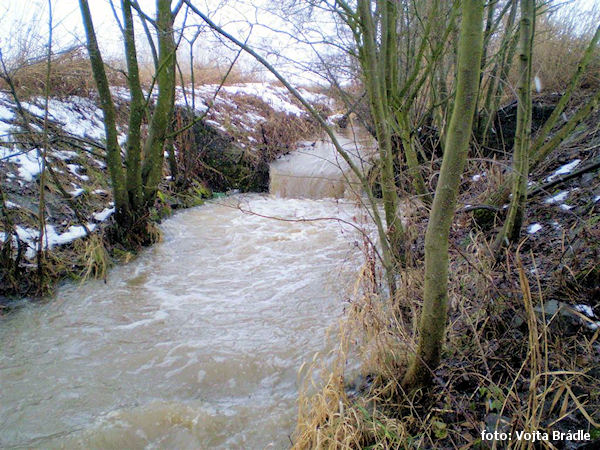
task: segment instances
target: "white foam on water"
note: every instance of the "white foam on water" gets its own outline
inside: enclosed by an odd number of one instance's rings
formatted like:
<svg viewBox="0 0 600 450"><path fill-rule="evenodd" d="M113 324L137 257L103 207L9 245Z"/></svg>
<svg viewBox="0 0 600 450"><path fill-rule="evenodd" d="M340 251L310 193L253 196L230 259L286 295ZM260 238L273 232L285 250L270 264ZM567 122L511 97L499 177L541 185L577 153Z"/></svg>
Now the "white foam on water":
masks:
<svg viewBox="0 0 600 450"><path fill-rule="evenodd" d="M0 320L0 377L3 383L0 392L0 446L162 448L202 448L208 447L263 448L272 443L278 448L285 447L296 420L297 370L319 350L327 352L326 329L336 324L363 258L357 245L363 237L351 224L360 228L368 219L351 201L295 199L253 194L228 197L177 214L163 223L164 241L146 250L131 263L113 268L106 279L62 286L52 302L27 306Z"/></svg>

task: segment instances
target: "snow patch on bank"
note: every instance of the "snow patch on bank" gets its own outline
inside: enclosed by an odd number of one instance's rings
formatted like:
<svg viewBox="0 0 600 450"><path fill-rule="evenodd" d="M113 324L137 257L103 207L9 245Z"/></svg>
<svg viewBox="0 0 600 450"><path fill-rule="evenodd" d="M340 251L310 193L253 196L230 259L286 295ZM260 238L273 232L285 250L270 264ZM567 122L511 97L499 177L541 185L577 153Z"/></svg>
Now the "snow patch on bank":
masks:
<svg viewBox="0 0 600 450"><path fill-rule="evenodd" d="M529 225L527 229L528 234L534 234L539 231L543 228L541 224L537 223L535 223L530 225Z"/></svg>
<svg viewBox="0 0 600 450"><path fill-rule="evenodd" d="M551 204L558 203L563 201L567 198L568 194L568 191L562 191L557 194L553 196L546 199L545 202L547 204Z"/></svg>
<svg viewBox="0 0 600 450"><path fill-rule="evenodd" d="M555 179L561 175L564 175L570 173L576 166L580 164L581 160L580 159L576 159L560 167L553 173L550 176L546 178L546 181L551 181Z"/></svg>
<svg viewBox="0 0 600 450"><path fill-rule="evenodd" d="M75 225L71 226L63 233L58 233L53 225L46 224L44 236L44 249L50 249L56 246L64 245L87 235L85 227L81 225ZM39 239L39 230L32 228L25 227L18 225L15 228L18 239L28 246L25 256L29 259L33 259L37 251ZM91 232L96 228L96 224L88 223L86 228ZM6 235L5 233L0 233L0 241L4 242Z"/></svg>
<svg viewBox="0 0 600 450"><path fill-rule="evenodd" d="M0 160L9 162L17 165L20 178L27 182L31 182L41 171L41 160L38 156L37 149L25 151L15 147L8 149L4 147L0 147Z"/></svg>
<svg viewBox="0 0 600 450"><path fill-rule="evenodd" d="M96 221L103 222L115 212L115 208L113 207L111 208L106 208L100 212L99 213L95 213L93 216Z"/></svg>

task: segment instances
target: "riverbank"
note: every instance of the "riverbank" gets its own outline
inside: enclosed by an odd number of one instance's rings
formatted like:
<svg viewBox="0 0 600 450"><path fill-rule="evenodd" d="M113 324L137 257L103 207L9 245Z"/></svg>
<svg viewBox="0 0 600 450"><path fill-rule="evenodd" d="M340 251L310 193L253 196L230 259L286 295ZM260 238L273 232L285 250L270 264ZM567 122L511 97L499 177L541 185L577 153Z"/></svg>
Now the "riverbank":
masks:
<svg viewBox="0 0 600 450"><path fill-rule="evenodd" d="M403 392L401 384L406 367L415 350L417 326L423 289L424 237L429 211L416 197L406 201L411 206L405 209L410 251L407 268L399 275L397 296L391 299L378 295L383 280L375 268L375 254L367 248L364 254L364 268L340 329L340 340L335 363L315 361L312 368L321 375L322 388L315 393L310 375L301 399L299 423L294 438L294 448L527 448L596 449L600 440L600 341L600 169L595 165L600 157L600 114L597 110L578 127L576 132L531 173L526 217L519 251L505 254L498 263L491 254L489 246L502 223L502 214L486 228L481 228L473 217L474 206L483 204L486 197L503 183L511 160L483 157L474 149L461 183L458 209L450 235L449 321L441 366L435 371L433 385L428 391ZM346 371L350 354L361 359L360 375ZM571 117L579 104L575 101L564 117ZM550 438L545 442L532 442L544 432ZM580 103L595 92L581 92Z"/></svg>
<svg viewBox="0 0 600 450"><path fill-rule="evenodd" d="M131 250L115 247L105 234L114 212L110 183L104 160L104 131L101 112L94 94L48 99L48 123L44 129L45 99L36 97L22 101L22 112L10 94L0 93L0 184L2 191L0 235L3 249L0 265L0 298L48 293L58 279L105 275L107 266L114 261L132 259ZM227 86L206 85L195 88L178 88L174 128L181 129L194 120L194 126L174 139L173 153L165 155L164 177L156 203L151 213L153 221L159 221L177 209L198 205L208 198L234 190L260 192L268 191L269 181L268 164L279 156L292 150L298 141L314 136L317 132L315 124L283 87L267 83L245 83ZM35 276L37 269L36 256L39 245L39 180L43 169L46 177L44 208L46 217L44 239L46 277L41 281ZM113 88L119 119L119 142L125 142L127 131L128 90ZM331 99L322 94L301 90L302 94L327 116L335 106ZM83 239L92 234L94 239Z"/></svg>

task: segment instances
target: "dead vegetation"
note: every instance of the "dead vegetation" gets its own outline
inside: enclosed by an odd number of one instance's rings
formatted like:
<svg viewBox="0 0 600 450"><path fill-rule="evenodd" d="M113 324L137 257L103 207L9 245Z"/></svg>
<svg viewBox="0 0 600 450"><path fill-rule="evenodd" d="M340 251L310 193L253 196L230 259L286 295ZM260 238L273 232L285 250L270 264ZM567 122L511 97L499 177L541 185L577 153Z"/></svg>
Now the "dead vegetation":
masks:
<svg viewBox="0 0 600 450"><path fill-rule="evenodd" d="M577 69L580 60L600 20L600 9L597 5L590 11L581 11L577 8L560 8L553 14L540 14L536 27L532 73L539 79L541 91L546 93L561 92L567 85L571 76ZM596 53L580 83L580 89L597 89L600 85L600 51Z"/></svg>
<svg viewBox="0 0 600 450"><path fill-rule="evenodd" d="M80 46L58 52L52 56L49 91L52 98L65 99L72 96L88 97L94 95L95 89L91 67L85 49ZM12 60L6 64L11 68L9 73L15 85L19 97L25 100L43 96L46 91L46 79L47 63L46 56L23 58L19 60ZM242 68L236 65L228 73L228 68L208 62L194 64L194 82L196 86L216 84L232 85L236 84L263 81L259 73L254 70ZM107 61L106 68L110 85L116 87L127 87L127 80L120 61ZM140 68L140 74L142 86L148 89L155 83L153 76L155 70L153 64L142 64ZM178 83L185 86L190 86L192 82L190 68L181 71L177 79ZM8 87L5 80L0 79L0 90L7 91Z"/></svg>
<svg viewBox="0 0 600 450"><path fill-rule="evenodd" d="M482 230L474 223L469 206L477 204L504 181L506 161L474 155L462 181L459 210L450 240L450 316L442 366L436 372L432 389L409 394L400 388L404 372L415 345L415 328L422 296L423 231L428 217L423 208L410 208L407 229L412 229L410 266L402 274L395 300L386 300L374 294L382 283L372 251L365 247L365 261L339 331L339 343L335 361L315 360L311 370L303 370L304 384L294 448L592 448L600 437L600 392L597 381L600 374L600 297L598 292L600 247L600 180L597 168L530 197L525 228L539 223L539 231L525 233L517 253L508 253L498 264L490 256L489 242L494 230ZM580 159L577 168L588 166L600 157L600 113L596 112L546 161L531 174L532 192L564 165ZM552 432L578 431L590 433L590 442L552 439ZM534 443L516 438L516 432L549 432L550 441ZM513 433L511 442L483 439L483 431ZM566 195L560 202L548 201L563 191ZM502 226L500 218L494 227Z"/></svg>
<svg viewBox="0 0 600 450"><path fill-rule="evenodd" d="M244 83L257 82L264 82L261 72L257 68L247 67L242 67L236 64L232 67L206 60L208 61L194 62L193 69L193 80L192 79L192 69L189 65L181 67L181 71L178 77L178 82L182 85L187 86L191 86L193 81L196 86L215 84L231 85ZM149 85L152 81L152 74L154 69L149 67L141 67L141 76L144 84Z"/></svg>
<svg viewBox="0 0 600 450"><path fill-rule="evenodd" d="M95 88L90 64L84 49L80 46L54 54L51 63L49 92L52 98L64 99L73 96L89 97ZM13 68L8 75L12 78L19 97L25 100L43 96L46 92L46 78L47 64L46 55L41 57L20 61L11 61L8 65ZM111 85L120 86L127 85L124 75L115 69L109 70ZM5 80L0 79L0 90L7 91L8 86Z"/></svg>
<svg viewBox="0 0 600 450"><path fill-rule="evenodd" d="M543 296L541 282L531 271L537 267L534 257L524 263L518 255L492 270L485 238L482 233L472 233L462 245L456 243L452 252L451 311L443 365L437 370L434 385L430 391L409 395L399 388L408 358L414 346L414 331L407 323L415 323L421 291L422 269L415 267L403 275L398 299L413 312L405 323L395 311L395 303L373 296L373 275L366 270L361 274L354 299L347 309L347 317L341 328L338 358L333 365L324 370L323 388L306 390L301 401L295 448L493 448L506 448L507 442L482 441L482 432L551 431L585 430L596 440L600 434L600 393L597 382L600 371L598 331L588 328L593 320L580 313L567 314L552 307L554 302ZM358 376L345 370L356 358L361 362L361 370ZM530 442L510 442L509 448L530 448ZM542 444L547 448L562 448L563 442L554 441Z"/></svg>

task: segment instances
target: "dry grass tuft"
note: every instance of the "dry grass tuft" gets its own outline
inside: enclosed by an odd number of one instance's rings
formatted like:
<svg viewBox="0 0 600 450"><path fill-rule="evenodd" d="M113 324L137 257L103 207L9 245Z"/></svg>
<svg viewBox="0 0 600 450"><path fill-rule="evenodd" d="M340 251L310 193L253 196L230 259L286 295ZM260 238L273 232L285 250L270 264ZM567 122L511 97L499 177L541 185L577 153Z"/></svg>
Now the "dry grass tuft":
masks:
<svg viewBox="0 0 600 450"><path fill-rule="evenodd" d="M537 264L532 254L509 256L501 266L494 266L483 231L456 229L450 253L450 316L442 365L436 372L434 385L428 392L406 393L399 386L409 357L413 354L416 319L421 298L423 273L416 257L415 266L403 271L397 300L386 300L375 293L382 283L371 251L365 249L365 263L354 288L353 299L341 324L336 357L329 364L326 358L317 358L303 374L305 383L301 398L294 448L390 448L531 448L531 442L514 439L509 442L482 441L481 431L534 431L547 432L583 429L596 435L600 434L600 392L596 381L600 371L600 362L595 354L600 331L591 332L585 326L566 323L559 313L544 317L545 302L542 283L535 276ZM414 216L412 227L424 227L426 221ZM542 442L540 448L556 448L557 442Z"/></svg>
<svg viewBox="0 0 600 450"><path fill-rule="evenodd" d="M383 301L377 293L381 277L376 268L374 252L365 244L365 263L354 286L353 296L345 318L340 324L338 335L339 343L332 365L316 357L303 374L305 382L300 398L300 410L294 448L391 448L395 448L408 439L408 423L399 419L392 411L400 406L396 400L402 396L398 389L402 368L406 362L406 345L402 337L408 338L401 325L397 308L390 302ZM349 371L347 366L356 366L357 358L361 364L359 369ZM319 386L317 373L322 377Z"/></svg>
<svg viewBox="0 0 600 450"><path fill-rule="evenodd" d="M106 279L107 271L111 264L111 260L104 242L103 236L97 233L93 233L85 241L81 243L84 247L82 258L82 263L83 269L81 275L81 281L83 282L91 278L97 278Z"/></svg>
<svg viewBox="0 0 600 450"><path fill-rule="evenodd" d="M193 68L194 86L221 84L228 85L253 82L260 82L264 81L262 73L258 68L243 68L238 64L234 65L230 70L230 66L211 62L195 62ZM177 76L177 82L184 86L191 86L192 80L192 72L188 62L187 66L183 64ZM148 65L140 67L140 72L142 83L148 87L151 83L155 72L154 66ZM226 79L223 78L227 75Z"/></svg>
<svg viewBox="0 0 600 450"><path fill-rule="evenodd" d="M95 91L95 86L90 64L85 48L79 47L53 56L51 61L50 82L49 92L53 98L65 98L71 96L89 96L91 92ZM19 96L24 99L45 95L46 89L46 83L47 63L46 56L41 56L31 61L12 61L10 66L14 68L10 74ZM124 76L117 71L109 68L107 74L112 85L123 85L125 81ZM4 90L8 88L4 80L0 80L0 89Z"/></svg>

